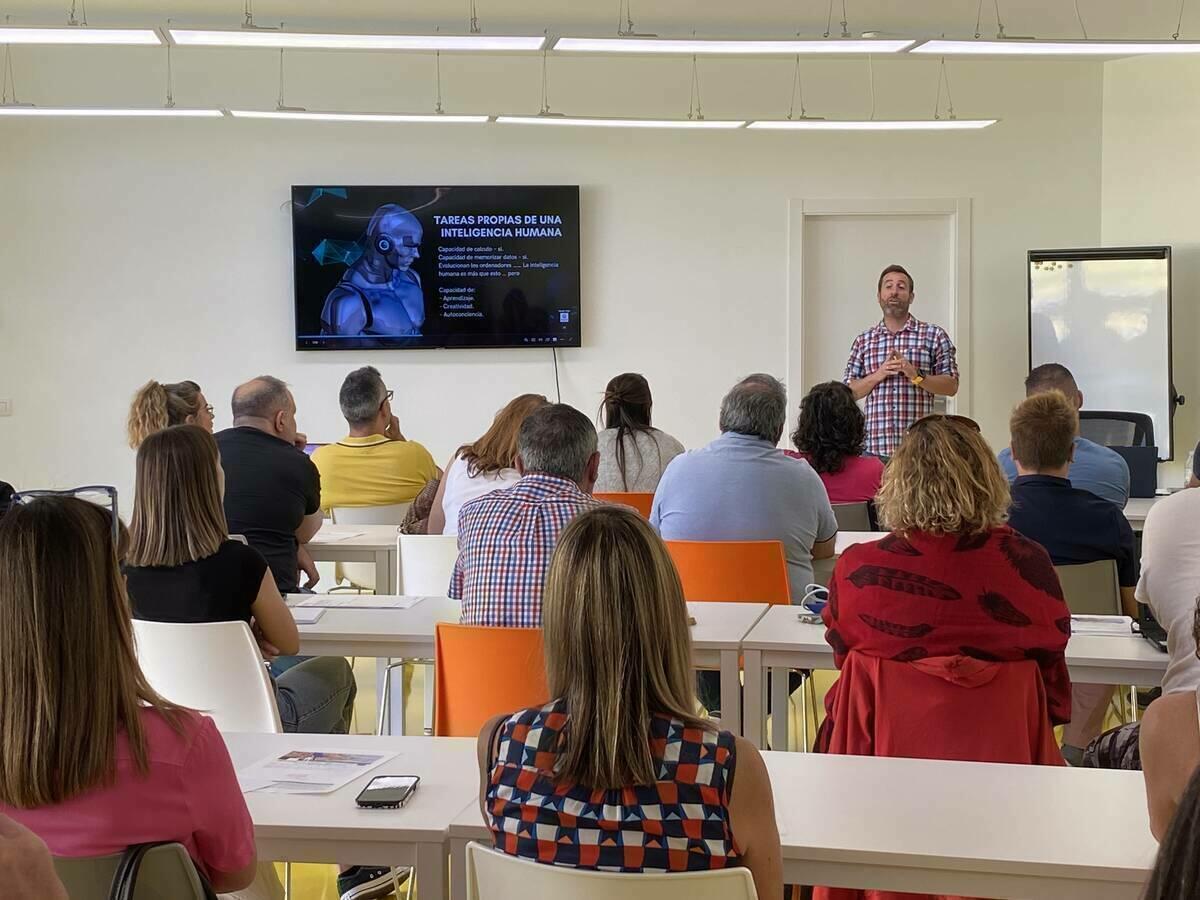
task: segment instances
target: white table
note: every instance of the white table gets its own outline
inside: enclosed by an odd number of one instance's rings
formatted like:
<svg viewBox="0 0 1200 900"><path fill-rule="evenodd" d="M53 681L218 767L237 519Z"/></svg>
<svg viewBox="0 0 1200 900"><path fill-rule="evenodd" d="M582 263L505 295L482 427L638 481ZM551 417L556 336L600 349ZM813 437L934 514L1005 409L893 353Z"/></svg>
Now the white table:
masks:
<svg viewBox="0 0 1200 900"><path fill-rule="evenodd" d="M257 735L228 733L223 735L236 767L242 767L294 748L398 752L398 757L331 794L290 795L246 793L260 859L301 862L337 863L347 865L416 865L422 898L446 897L445 839L450 820L478 793L476 741L463 738L389 737L346 735ZM422 780L414 798L402 810L360 810L353 801L371 777L382 774L419 775Z"/></svg>
<svg viewBox="0 0 1200 900"><path fill-rule="evenodd" d="M1130 498L1124 510L1125 516L1135 531L1141 531L1144 525L1145 520L1150 510L1162 497L1158 496L1150 498Z"/></svg>
<svg viewBox="0 0 1200 900"><path fill-rule="evenodd" d="M825 640L823 625L802 623L799 618L800 610L793 606L774 606L766 613L746 636L743 642L745 677L744 736L759 747L763 746L765 711L763 707L766 671L776 670L772 681L771 709L787 711L787 669L834 669L834 653ZM1081 683L1134 685L1140 687L1157 687L1166 669L1168 656L1135 635L1105 636L1079 634L1071 636L1066 651L1066 659L1072 680ZM786 713L772 716L772 747L787 747L788 719Z"/></svg>
<svg viewBox="0 0 1200 900"><path fill-rule="evenodd" d="M433 658L436 623L444 621L458 622L459 602L442 598L428 598L408 609L327 609L316 624L299 626L301 655L373 656L379 658ZM688 604L689 613L697 622L691 629L694 667L721 671L722 713L730 731L741 733L741 699L738 658L743 639L769 608L767 604L704 602ZM399 704L393 704L391 719L392 733L402 733L403 714ZM392 696L399 696L398 674L393 670Z"/></svg>
<svg viewBox="0 0 1200 900"><path fill-rule="evenodd" d="M376 566L376 590L382 594L393 594L397 589L397 550L398 530L396 525L335 525L327 521L306 547L314 561L324 561L342 563L370 563Z"/></svg>
<svg viewBox="0 0 1200 900"><path fill-rule="evenodd" d="M763 754L771 779L781 840L784 883L1034 900L1137 900L1157 849L1150 833L1142 777L1134 772L770 752ZM472 840L491 843L476 798L450 822L451 900L465 899L465 845Z"/></svg>

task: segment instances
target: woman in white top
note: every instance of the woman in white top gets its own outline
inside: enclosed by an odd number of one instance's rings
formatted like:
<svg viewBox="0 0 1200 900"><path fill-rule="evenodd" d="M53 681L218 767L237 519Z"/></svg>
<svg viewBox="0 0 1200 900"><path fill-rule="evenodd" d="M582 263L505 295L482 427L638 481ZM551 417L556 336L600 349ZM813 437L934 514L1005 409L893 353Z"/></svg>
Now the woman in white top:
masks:
<svg viewBox="0 0 1200 900"><path fill-rule="evenodd" d="M447 465L432 506L426 534L457 534L458 512L467 502L496 490L514 485L520 476L515 467L518 434L522 423L531 412L548 403L546 396L534 394L524 394L515 398L499 411L487 432L475 442L460 447Z"/></svg>
<svg viewBox="0 0 1200 900"><path fill-rule="evenodd" d="M686 449L675 438L651 426L652 395L646 379L641 374L625 373L615 377L608 383L602 405L605 427L599 434L600 469L594 493L622 492L653 493L668 463Z"/></svg>

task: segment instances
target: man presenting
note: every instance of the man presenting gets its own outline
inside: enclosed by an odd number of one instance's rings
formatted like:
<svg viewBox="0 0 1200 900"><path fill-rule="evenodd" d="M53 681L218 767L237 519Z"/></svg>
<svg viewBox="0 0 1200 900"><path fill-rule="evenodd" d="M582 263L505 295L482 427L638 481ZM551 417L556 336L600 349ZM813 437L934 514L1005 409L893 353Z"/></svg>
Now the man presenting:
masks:
<svg viewBox="0 0 1200 900"><path fill-rule="evenodd" d="M884 315L880 323L860 334L853 343L843 379L858 400L866 396L866 452L883 457L892 455L910 424L933 411L934 395L953 396L958 392L959 378L954 346L943 328L916 319L908 313L915 294L912 278L902 266L892 265L883 270L878 283L878 301Z"/></svg>

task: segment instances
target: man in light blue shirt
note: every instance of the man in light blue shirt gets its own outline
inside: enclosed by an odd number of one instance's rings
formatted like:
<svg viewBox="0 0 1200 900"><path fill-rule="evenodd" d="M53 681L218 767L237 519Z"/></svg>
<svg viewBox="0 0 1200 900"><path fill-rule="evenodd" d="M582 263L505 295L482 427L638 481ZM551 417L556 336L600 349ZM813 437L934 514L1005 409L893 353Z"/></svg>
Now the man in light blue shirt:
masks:
<svg viewBox="0 0 1200 900"><path fill-rule="evenodd" d="M1078 436L1074 440L1074 457L1068 476L1072 486L1088 491L1125 509L1129 497L1130 479L1128 464L1117 452ZM1078 411L1083 405L1083 397L1070 371L1059 363L1049 363L1036 367L1025 380L1026 396L1052 390L1061 391ZM1017 471L1010 448L1005 447L998 455L998 460L1011 484L1017 477Z"/></svg>
<svg viewBox="0 0 1200 900"><path fill-rule="evenodd" d="M720 413L721 436L707 446L678 456L669 463L655 492L650 521L665 540L724 541L777 540L784 544L792 602L799 603L813 578L812 559L833 556L837 525L824 485L807 462L787 456L777 448L788 415L784 385L770 375L752 375L733 387L723 400Z"/></svg>

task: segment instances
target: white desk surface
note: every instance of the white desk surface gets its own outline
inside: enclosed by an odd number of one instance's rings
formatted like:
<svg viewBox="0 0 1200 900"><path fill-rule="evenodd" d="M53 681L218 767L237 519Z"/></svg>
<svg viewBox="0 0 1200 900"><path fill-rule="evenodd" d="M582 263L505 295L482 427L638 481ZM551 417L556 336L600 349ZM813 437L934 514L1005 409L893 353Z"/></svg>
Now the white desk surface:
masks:
<svg viewBox="0 0 1200 900"><path fill-rule="evenodd" d="M847 532L838 532L835 539L835 556L840 556L846 549L856 544L879 540L887 536L889 532Z"/></svg>
<svg viewBox="0 0 1200 900"><path fill-rule="evenodd" d="M1132 525L1139 525L1143 524L1147 515L1156 502L1163 498L1160 496L1149 498L1130 498L1124 510L1125 515Z"/></svg>
<svg viewBox="0 0 1200 900"><path fill-rule="evenodd" d="M350 548L373 551L385 549L395 550L399 533L396 525L374 525L368 524L358 525L325 523L309 543L308 547L334 550L341 548ZM353 537L340 537L352 533Z"/></svg>
<svg viewBox="0 0 1200 900"><path fill-rule="evenodd" d="M1072 679L1081 683L1134 684L1140 687L1157 687L1166 670L1168 657L1140 637L1133 635L1112 636L1079 634L1071 637L1065 652ZM795 607L777 606L771 608L747 634L742 645L743 651L762 651L764 666L828 669L833 668L833 652L825 641L823 625L801 623ZM780 660L783 655L793 658L790 663Z"/></svg>
<svg viewBox="0 0 1200 900"><path fill-rule="evenodd" d="M292 795L251 793L245 795L254 825L260 859L379 865L423 863L419 879L432 886L430 896L441 897L444 883L444 841L449 822L478 792L476 741L470 738L383 737L369 735L243 734L223 734L236 768L294 748L341 749L364 752L393 751L400 755L337 791L327 794ZM361 810L353 801L371 777L383 774L418 774L422 780L414 798L401 810Z"/></svg>
<svg viewBox="0 0 1200 900"><path fill-rule="evenodd" d="M1141 773L1050 767L764 752L774 794L786 882L1036 900L1137 900L1157 849L1149 828ZM491 841L475 798L451 821L452 899L462 898L458 855L466 841Z"/></svg>

